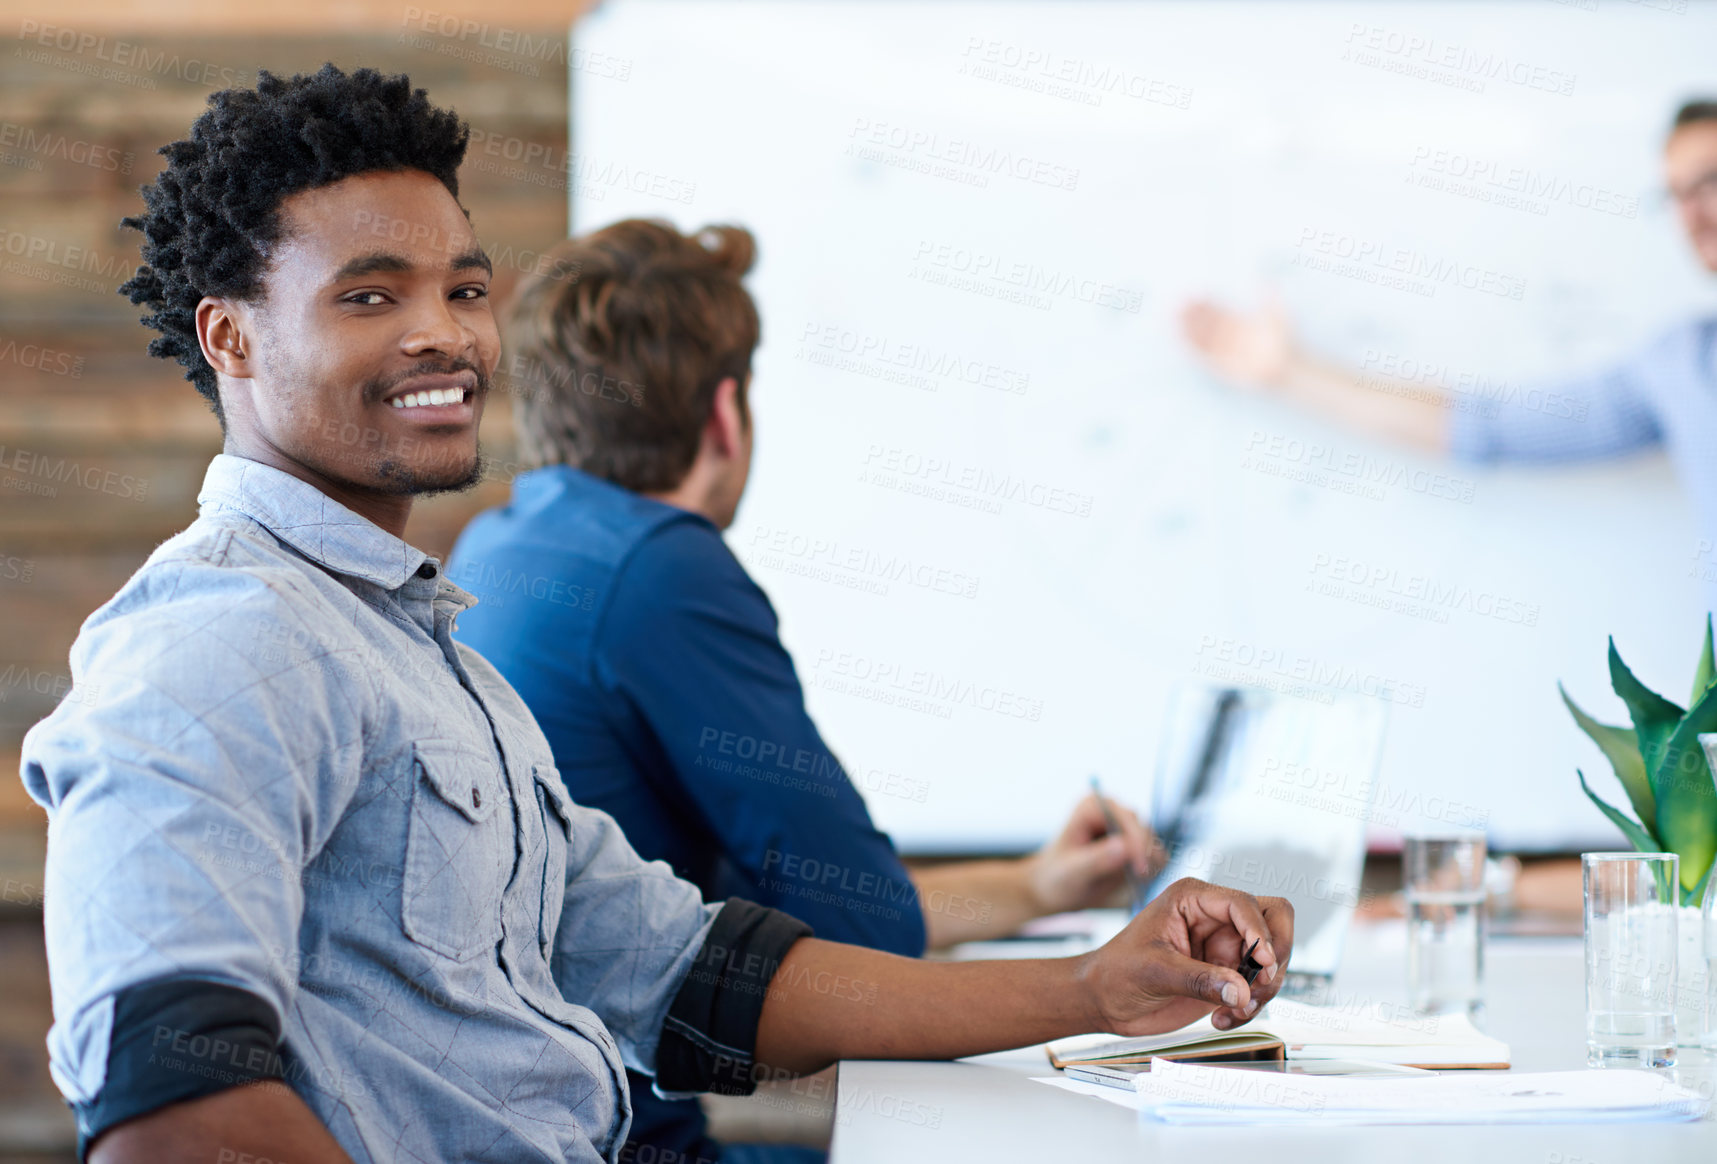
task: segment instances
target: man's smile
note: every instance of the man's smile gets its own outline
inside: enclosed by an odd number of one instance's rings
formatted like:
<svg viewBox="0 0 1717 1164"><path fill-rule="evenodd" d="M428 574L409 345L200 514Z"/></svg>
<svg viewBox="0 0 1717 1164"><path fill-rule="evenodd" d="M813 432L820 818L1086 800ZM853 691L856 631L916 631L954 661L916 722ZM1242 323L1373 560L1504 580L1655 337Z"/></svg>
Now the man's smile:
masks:
<svg viewBox="0 0 1717 1164"><path fill-rule="evenodd" d="M452 373L434 373L415 376L392 389L381 401L382 405L402 414L404 418L414 423L439 426L470 423L475 417L475 404L478 394L478 378L475 372L468 370Z"/></svg>

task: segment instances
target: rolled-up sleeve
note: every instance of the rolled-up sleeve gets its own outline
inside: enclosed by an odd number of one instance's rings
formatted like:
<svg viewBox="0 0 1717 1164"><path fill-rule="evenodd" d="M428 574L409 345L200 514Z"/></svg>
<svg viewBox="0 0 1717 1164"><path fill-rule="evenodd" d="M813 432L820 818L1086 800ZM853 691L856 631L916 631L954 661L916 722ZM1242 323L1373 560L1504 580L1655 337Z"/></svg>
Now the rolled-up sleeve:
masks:
<svg viewBox="0 0 1717 1164"><path fill-rule="evenodd" d="M713 1090L737 1093L747 1091L756 1031L769 983L791 943L811 933L810 927L778 911L733 898L724 905L704 903L698 887L676 877L664 862L639 859L612 818L598 811L574 805L564 896L550 964L557 988L568 1001L591 1008L614 1037L627 1067L650 1076L664 1075L657 1089L667 1095Z"/></svg>
<svg viewBox="0 0 1717 1164"><path fill-rule="evenodd" d="M49 816L45 925L55 1011L49 1046L52 1074L76 1111L84 1138L154 1107L278 1073L273 1046L295 990L302 897L300 874L356 780L359 700L333 681L328 658L284 656L270 664L257 639L293 622L286 582L194 561L159 565L131 601L104 608L87 622L71 656L73 687L66 699L25 737L23 782Z"/></svg>
<svg viewBox="0 0 1717 1164"><path fill-rule="evenodd" d="M737 1095L751 1094L758 1079L753 1071L757 1034L769 989L790 947L802 937L812 936L810 926L780 911L734 897L722 908L667 1016L657 1063L656 1089L664 1095L709 1091Z"/></svg>
<svg viewBox="0 0 1717 1164"><path fill-rule="evenodd" d="M1449 446L1452 457L1469 462L1530 462L1547 463L1592 459L1623 454L1660 443L1662 434L1649 386L1681 333L1665 336L1619 364L1596 374L1522 388L1495 399L1478 394L1456 396L1450 423Z"/></svg>

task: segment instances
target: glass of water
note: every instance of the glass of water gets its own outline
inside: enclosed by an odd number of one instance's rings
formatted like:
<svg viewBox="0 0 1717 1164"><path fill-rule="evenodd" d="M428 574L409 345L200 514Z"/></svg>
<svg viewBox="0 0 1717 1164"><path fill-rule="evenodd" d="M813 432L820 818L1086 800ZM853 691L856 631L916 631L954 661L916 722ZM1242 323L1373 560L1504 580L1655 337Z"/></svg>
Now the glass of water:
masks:
<svg viewBox="0 0 1717 1164"><path fill-rule="evenodd" d="M1420 1014L1463 1012L1476 1018L1482 1011L1484 874L1487 848L1482 834L1462 833L1447 835L1406 837L1403 858L1404 888L1408 925L1408 972L1410 1005Z"/></svg>
<svg viewBox="0 0 1717 1164"><path fill-rule="evenodd" d="M1588 1066L1666 1067L1675 1064L1675 1012L1678 934L1677 904L1679 857L1672 853L1583 853L1583 872Z"/></svg>

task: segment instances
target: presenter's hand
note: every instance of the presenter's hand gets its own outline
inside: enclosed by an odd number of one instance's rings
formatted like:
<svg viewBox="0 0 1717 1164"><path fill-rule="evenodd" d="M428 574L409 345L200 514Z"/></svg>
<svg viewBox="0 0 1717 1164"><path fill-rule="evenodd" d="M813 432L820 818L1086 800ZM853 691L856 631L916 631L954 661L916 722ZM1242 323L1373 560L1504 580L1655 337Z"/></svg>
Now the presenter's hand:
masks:
<svg viewBox="0 0 1717 1164"><path fill-rule="evenodd" d="M1294 912L1290 903L1278 897L1258 897L1186 877L1162 892L1113 940L1085 957L1079 978L1087 985L1093 1011L1093 1029L1134 1037L1171 1031L1210 1013L1217 1029L1228 1029L1250 1020L1280 989L1293 944ZM1252 957L1264 967L1250 989L1237 969L1253 941L1258 943Z"/></svg>
<svg viewBox="0 0 1717 1164"><path fill-rule="evenodd" d="M1167 861L1163 849L1151 831L1128 809L1111 800L1109 805L1122 832L1110 836L1103 806L1092 793L1078 804L1059 836L1026 859L1028 884L1039 913L1046 914L1109 905L1125 886L1128 866L1144 880L1154 876Z"/></svg>
<svg viewBox="0 0 1717 1164"><path fill-rule="evenodd" d="M1187 341L1219 377L1242 386L1270 388L1281 385L1298 355L1285 311L1273 299L1267 307L1253 314L1243 314L1207 300L1196 300L1184 306L1181 317L1182 330Z"/></svg>

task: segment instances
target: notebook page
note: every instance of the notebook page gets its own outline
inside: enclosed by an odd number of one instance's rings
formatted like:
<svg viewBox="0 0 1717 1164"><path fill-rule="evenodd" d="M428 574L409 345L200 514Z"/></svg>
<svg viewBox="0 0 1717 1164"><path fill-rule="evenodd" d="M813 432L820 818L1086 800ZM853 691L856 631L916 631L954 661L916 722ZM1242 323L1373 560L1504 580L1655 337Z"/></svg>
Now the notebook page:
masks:
<svg viewBox="0 0 1717 1164"><path fill-rule="evenodd" d="M1255 1022L1283 1040L1290 1048L1310 1044L1357 1046L1482 1046L1498 1042L1479 1031L1465 1014L1414 1015L1404 1006L1375 1002L1337 1007L1316 1007L1280 998L1269 1003Z"/></svg>

